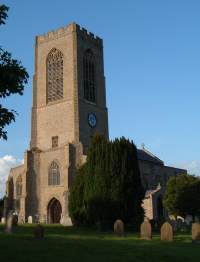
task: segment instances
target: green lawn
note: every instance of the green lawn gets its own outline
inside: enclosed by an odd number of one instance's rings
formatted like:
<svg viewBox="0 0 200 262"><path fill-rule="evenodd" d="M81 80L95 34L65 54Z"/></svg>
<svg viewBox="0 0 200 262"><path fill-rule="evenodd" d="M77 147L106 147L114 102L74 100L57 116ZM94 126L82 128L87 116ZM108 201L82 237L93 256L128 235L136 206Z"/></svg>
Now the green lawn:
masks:
<svg viewBox="0 0 200 262"><path fill-rule="evenodd" d="M33 238L33 226L26 225L17 227L14 233L10 234L3 233L3 226L0 227L0 261L5 262L11 261L14 262L29 262L34 261L53 262L63 261L70 262L83 261L94 262L118 261L122 262L135 261L149 262L153 261L160 262L169 261L184 262L182 261L196 262L200 261L200 244L192 244L190 235L176 235L173 243L164 243L159 240L159 236L155 235L152 241L139 240L138 234L131 233L127 233L126 237L122 238L115 237L112 232L108 232L104 233L87 229L80 229L71 227L53 226L45 226L45 239L41 240L37 240Z"/></svg>

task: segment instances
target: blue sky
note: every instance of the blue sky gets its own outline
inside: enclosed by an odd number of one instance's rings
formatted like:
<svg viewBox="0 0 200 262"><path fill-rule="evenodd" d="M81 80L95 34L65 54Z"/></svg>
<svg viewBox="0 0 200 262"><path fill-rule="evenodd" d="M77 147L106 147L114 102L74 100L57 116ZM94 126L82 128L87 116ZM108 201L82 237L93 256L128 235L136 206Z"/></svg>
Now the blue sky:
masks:
<svg viewBox="0 0 200 262"><path fill-rule="evenodd" d="M8 141L0 141L0 160L10 157L17 164L23 157L23 153L29 147L30 133L30 122L32 98L32 80L34 61L34 36L60 27L74 21L104 39L104 53L107 94L107 102L109 113L109 129L111 138L122 136L131 138L139 148L141 143L145 143L146 147L169 165L175 165L179 167L188 167L190 172L200 174L200 156L199 152L200 144L199 134L200 126L199 116L200 78L200 0L170 0L166 1L156 0L100 0L75 0L71 1L65 0L21 0L19 1L1 1L10 7L8 19L6 25L0 27L0 45L12 53L13 57L20 59L29 72L30 78L23 96L14 96L2 101L3 105L16 109L19 114L15 122L8 129ZM6 168L0 166L0 176L6 172Z"/></svg>

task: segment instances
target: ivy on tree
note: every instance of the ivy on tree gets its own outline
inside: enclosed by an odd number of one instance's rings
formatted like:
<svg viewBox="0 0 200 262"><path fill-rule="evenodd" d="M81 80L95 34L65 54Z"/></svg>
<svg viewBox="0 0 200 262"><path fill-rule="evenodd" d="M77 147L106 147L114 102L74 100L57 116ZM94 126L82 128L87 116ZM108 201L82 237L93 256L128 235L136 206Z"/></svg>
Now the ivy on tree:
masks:
<svg viewBox="0 0 200 262"><path fill-rule="evenodd" d="M22 65L20 61L13 59L10 53L4 50L0 46L0 99L5 98L13 94L16 94L23 95L24 87L28 80L28 74L26 70ZM1 103L0 106L0 139L7 139L7 131L5 130L6 126L10 124L13 121L15 121L15 117L17 113L16 110L4 108ZM5 21L7 17L7 13L9 9L8 7L4 5L0 5L0 25L5 24Z"/></svg>

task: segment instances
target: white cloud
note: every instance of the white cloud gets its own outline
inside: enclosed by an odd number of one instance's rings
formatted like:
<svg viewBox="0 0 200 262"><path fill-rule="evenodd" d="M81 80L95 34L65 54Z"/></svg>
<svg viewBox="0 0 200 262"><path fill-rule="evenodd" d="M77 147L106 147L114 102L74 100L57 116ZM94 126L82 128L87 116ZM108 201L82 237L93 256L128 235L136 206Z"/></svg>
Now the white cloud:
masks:
<svg viewBox="0 0 200 262"><path fill-rule="evenodd" d="M199 176L200 176L200 160L195 160L191 161L175 164L173 166L185 169L187 169L187 170L189 174L193 174Z"/></svg>
<svg viewBox="0 0 200 262"><path fill-rule="evenodd" d="M7 178L9 174L10 168L14 167L18 165L22 164L22 160L18 159L11 155L6 155L2 157L0 157L0 197L2 197L5 193L5 185Z"/></svg>

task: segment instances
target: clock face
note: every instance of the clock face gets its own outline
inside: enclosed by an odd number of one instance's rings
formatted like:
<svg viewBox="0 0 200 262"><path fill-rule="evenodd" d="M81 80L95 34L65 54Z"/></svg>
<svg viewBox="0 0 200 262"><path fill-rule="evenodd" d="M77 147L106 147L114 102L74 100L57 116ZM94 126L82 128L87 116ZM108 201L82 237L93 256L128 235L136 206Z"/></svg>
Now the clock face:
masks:
<svg viewBox="0 0 200 262"><path fill-rule="evenodd" d="M88 116L88 123L90 126L90 127L94 128L95 127L97 122L96 117L97 116L93 113L90 113Z"/></svg>

